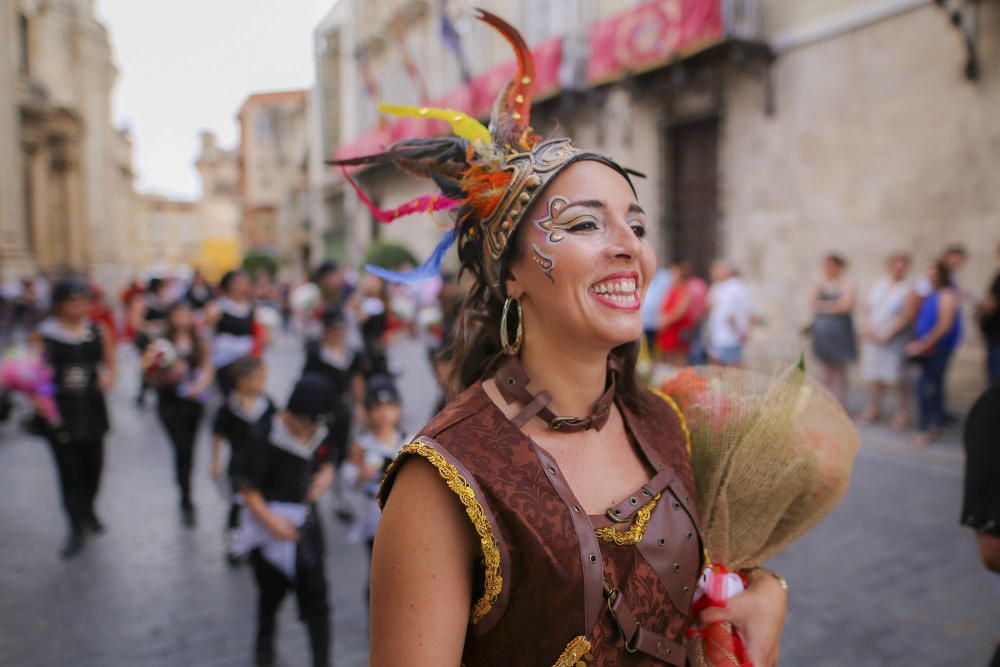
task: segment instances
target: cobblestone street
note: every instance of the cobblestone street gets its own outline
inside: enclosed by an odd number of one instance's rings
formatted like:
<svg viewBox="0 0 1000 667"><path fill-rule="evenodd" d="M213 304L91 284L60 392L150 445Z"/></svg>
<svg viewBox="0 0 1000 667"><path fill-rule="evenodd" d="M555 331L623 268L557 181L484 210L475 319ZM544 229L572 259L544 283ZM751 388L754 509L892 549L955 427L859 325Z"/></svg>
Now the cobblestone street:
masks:
<svg viewBox="0 0 1000 667"><path fill-rule="evenodd" d="M122 350L122 371L112 399L113 432L108 439L105 477L97 508L108 527L107 535L91 540L82 556L65 563L56 555L65 531L50 454L44 441L24 435L14 419L0 426L0 485L4 501L0 508L0 665L16 667L98 667L249 666L255 603L249 568L229 569L223 560L222 529L227 504L208 479L208 434L200 442L196 463L198 526L193 531L181 527L169 448L151 407L141 412L134 407L135 367L132 351ZM971 532L959 526L962 455L956 439L916 452L907 439L882 427L865 428L864 441L847 498L817 528L771 564L791 582L791 606L780 664L796 667L932 666L985 667L1000 636L1000 594L979 564ZM367 655L366 613L363 600L367 567L363 548L347 543L328 501L323 508L335 618L335 657L338 667L363 666ZM405 340L394 347L390 363L400 371L408 430L419 428L434 402L423 347ZM306 633L296 619L294 601L286 601L281 620L279 651L282 666L307 665ZM300 365L297 342L283 338L270 353L272 397L282 402Z"/></svg>

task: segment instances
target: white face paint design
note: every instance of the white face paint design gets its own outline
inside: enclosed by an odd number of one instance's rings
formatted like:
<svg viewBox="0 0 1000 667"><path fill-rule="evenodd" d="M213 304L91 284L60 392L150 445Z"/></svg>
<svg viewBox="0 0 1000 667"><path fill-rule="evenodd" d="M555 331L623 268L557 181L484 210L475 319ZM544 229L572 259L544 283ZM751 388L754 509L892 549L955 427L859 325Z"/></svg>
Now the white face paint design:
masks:
<svg viewBox="0 0 1000 667"><path fill-rule="evenodd" d="M572 203L564 196L554 195L548 200L546 213L533 222L543 234L546 244L555 245L564 240L567 234L580 234L585 235L606 233L607 223L603 209L604 203L596 200L588 200ZM532 243L533 259L554 285L555 281L552 274L556 264L555 258L544 253L536 244ZM640 238L645 237L645 213L636 205L629 210L629 223ZM575 212L563 215L563 211L571 207Z"/></svg>
<svg viewBox="0 0 1000 667"><path fill-rule="evenodd" d="M552 275L552 271L555 265L554 259L544 254L535 243L531 243L534 255L533 258L534 262L539 265L541 269L553 284L555 283L554 279Z"/></svg>

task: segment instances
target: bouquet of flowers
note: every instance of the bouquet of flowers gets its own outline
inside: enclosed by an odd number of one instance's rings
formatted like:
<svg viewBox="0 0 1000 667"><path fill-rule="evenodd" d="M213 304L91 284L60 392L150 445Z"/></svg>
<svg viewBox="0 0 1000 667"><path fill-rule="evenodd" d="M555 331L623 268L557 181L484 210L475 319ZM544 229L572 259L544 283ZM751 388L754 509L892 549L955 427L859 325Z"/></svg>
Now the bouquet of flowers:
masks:
<svg viewBox="0 0 1000 667"><path fill-rule="evenodd" d="M8 391L23 393L31 398L39 415L52 426L58 426L62 421L54 398L55 390L53 380L53 370L39 356L28 353L16 353L5 358L0 366L0 387Z"/></svg>
<svg viewBox="0 0 1000 667"><path fill-rule="evenodd" d="M787 547L813 526L835 506L845 492L860 439L855 427L838 401L806 373L802 361L773 377L735 368L699 367L686 369L662 384L661 390L675 399L685 416L691 436L692 458L703 538L712 563L705 571L695 598L695 610L711 605L724 606L727 599L741 591L745 582L737 571L757 566ZM691 665L718 667L744 667L748 664L739 638L728 624L716 623L704 630L689 631Z"/></svg>

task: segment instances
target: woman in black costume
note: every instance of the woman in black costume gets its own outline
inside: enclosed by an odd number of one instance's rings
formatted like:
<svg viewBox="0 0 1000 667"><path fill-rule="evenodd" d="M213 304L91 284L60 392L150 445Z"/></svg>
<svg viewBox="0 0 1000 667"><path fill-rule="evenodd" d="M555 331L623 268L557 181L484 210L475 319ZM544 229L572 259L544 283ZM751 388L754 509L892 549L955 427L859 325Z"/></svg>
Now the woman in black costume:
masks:
<svg viewBox="0 0 1000 667"><path fill-rule="evenodd" d="M70 533L60 555L70 559L83 549L86 532L101 533L105 529L94 510L103 464L104 437L110 427L104 393L113 385L115 368L114 355L108 332L88 319L91 295L89 284L85 281L75 278L59 281L52 291L52 316L41 322L34 337L46 361L54 370L55 400L59 415L58 420L47 424L45 431L53 453L59 477L63 505L69 520Z"/></svg>
<svg viewBox="0 0 1000 667"><path fill-rule="evenodd" d="M158 415L174 449L175 459L175 474L180 494L180 507L184 524L188 527L195 526L195 509L192 502L190 480L197 434L204 412L205 395L213 382L214 374L207 346L196 330L192 306L185 300L171 306L168 313L165 337L176 357L158 373ZM148 354L156 354L155 343Z"/></svg>

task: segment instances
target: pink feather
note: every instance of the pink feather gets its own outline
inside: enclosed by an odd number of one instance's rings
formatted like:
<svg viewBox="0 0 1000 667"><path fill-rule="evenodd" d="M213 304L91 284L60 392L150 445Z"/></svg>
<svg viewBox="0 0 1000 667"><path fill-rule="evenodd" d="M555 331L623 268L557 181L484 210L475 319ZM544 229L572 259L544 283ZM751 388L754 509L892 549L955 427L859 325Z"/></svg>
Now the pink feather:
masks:
<svg viewBox="0 0 1000 667"><path fill-rule="evenodd" d="M389 223L400 217L423 212L432 212L444 210L452 210L462 205L462 200L455 199L442 195L424 195L413 199L391 210L383 210L374 205L361 189L349 175L343 166L341 170L344 177L356 192L359 198L380 223Z"/></svg>

